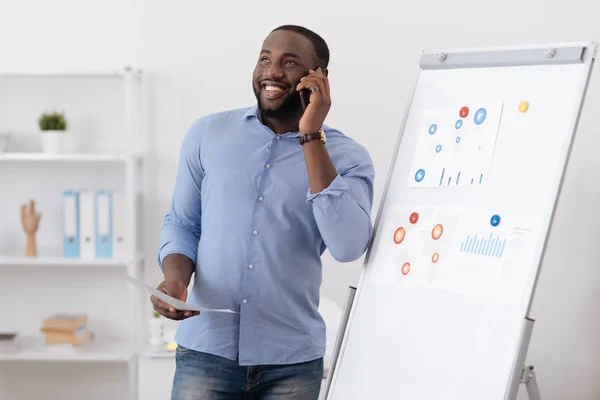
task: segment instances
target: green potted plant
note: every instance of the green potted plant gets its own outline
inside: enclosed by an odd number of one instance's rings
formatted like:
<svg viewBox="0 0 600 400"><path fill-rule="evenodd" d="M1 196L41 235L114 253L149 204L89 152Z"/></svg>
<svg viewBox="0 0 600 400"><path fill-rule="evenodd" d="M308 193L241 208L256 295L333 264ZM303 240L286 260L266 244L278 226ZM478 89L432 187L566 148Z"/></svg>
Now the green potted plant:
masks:
<svg viewBox="0 0 600 400"><path fill-rule="evenodd" d="M55 112L46 112L42 113L38 120L39 127L42 132L42 148L45 153L62 153L64 150L64 136L68 128L68 123L63 112Z"/></svg>

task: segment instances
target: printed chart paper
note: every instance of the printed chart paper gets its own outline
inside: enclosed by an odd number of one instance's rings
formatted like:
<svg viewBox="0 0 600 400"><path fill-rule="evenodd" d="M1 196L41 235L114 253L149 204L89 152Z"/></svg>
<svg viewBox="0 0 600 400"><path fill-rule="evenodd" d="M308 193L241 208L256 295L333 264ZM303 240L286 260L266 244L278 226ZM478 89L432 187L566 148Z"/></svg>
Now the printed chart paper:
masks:
<svg viewBox="0 0 600 400"><path fill-rule="evenodd" d="M368 262L370 282L381 284L438 289L459 294L491 299L504 303L513 303L521 301L533 276L537 252L541 247L542 220L536 217L520 216L476 209L451 209L415 207L395 209L384 221L373 244L373 256Z"/></svg>
<svg viewBox="0 0 600 400"><path fill-rule="evenodd" d="M466 106L454 109L429 110L424 112L419 126L418 141L407 183L410 188L425 187L443 187L481 185L487 182L493 159L497 135L501 118L503 103L498 104Z"/></svg>
<svg viewBox="0 0 600 400"><path fill-rule="evenodd" d="M444 286L436 287L476 297L492 299L504 303L517 303L521 301L532 278L536 266L535 255L541 247L542 219L538 218L518 215L506 215L499 213L485 213L481 211L467 211L462 214L454 239L451 270L444 274Z"/></svg>
<svg viewBox="0 0 600 400"><path fill-rule="evenodd" d="M452 250L452 239L458 223L459 215L456 211L431 208L399 208L390 213L383 223L382 229L378 229L378 235L374 240L372 251L373 256L368 262L373 268L370 278L372 282L383 284L395 284L406 280L418 285L425 285L437 279L437 275L440 269L444 267Z"/></svg>
<svg viewBox="0 0 600 400"><path fill-rule="evenodd" d="M157 290L158 289L153 288L141 281L133 277L128 274L124 275L128 281L133 284L153 295L168 304L172 306L177 310L182 311L216 312L225 313L232 313L239 314L238 312L228 309L213 309L201 307L196 306L182 301Z"/></svg>

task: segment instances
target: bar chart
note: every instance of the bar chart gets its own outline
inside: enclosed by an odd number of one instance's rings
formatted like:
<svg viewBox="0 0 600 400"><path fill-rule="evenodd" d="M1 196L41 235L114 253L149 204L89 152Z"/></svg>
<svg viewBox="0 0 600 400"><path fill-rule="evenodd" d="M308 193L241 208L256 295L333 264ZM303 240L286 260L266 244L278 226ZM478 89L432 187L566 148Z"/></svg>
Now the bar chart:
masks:
<svg viewBox="0 0 600 400"><path fill-rule="evenodd" d="M498 258L502 258L503 256L506 243L506 239L492 233L488 236L470 235L465 238L461 244L460 252L492 257Z"/></svg>
<svg viewBox="0 0 600 400"><path fill-rule="evenodd" d="M439 181L439 186L459 185L461 177L461 171L459 170L455 176L448 175L446 168L442 168ZM477 176L470 179L470 184L483 184L484 174L480 172Z"/></svg>

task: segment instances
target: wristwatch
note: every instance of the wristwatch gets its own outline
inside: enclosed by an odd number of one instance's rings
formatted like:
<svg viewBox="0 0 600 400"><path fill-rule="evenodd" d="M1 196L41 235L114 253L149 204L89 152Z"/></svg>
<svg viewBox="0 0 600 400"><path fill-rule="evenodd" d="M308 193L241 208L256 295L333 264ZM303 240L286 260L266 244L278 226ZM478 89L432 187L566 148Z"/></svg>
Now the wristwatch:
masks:
<svg viewBox="0 0 600 400"><path fill-rule="evenodd" d="M299 139L300 145L302 145L310 141L316 140L320 140L323 144L326 144L326 138L324 130L322 128L318 131L313 133L307 134L300 134L300 138Z"/></svg>

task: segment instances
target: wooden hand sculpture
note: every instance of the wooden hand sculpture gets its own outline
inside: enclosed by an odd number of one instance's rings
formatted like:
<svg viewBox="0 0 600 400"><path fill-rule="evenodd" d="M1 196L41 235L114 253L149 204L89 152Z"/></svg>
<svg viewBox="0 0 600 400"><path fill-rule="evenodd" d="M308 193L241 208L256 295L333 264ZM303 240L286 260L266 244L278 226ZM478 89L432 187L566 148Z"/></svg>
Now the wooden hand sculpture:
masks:
<svg viewBox="0 0 600 400"><path fill-rule="evenodd" d="M37 252L36 245L35 234L38 229L41 216L38 212L36 215L35 206L35 201L31 200L29 205L21 205L21 214L22 224L23 228L27 235L27 239L26 254L27 257L37 257Z"/></svg>

